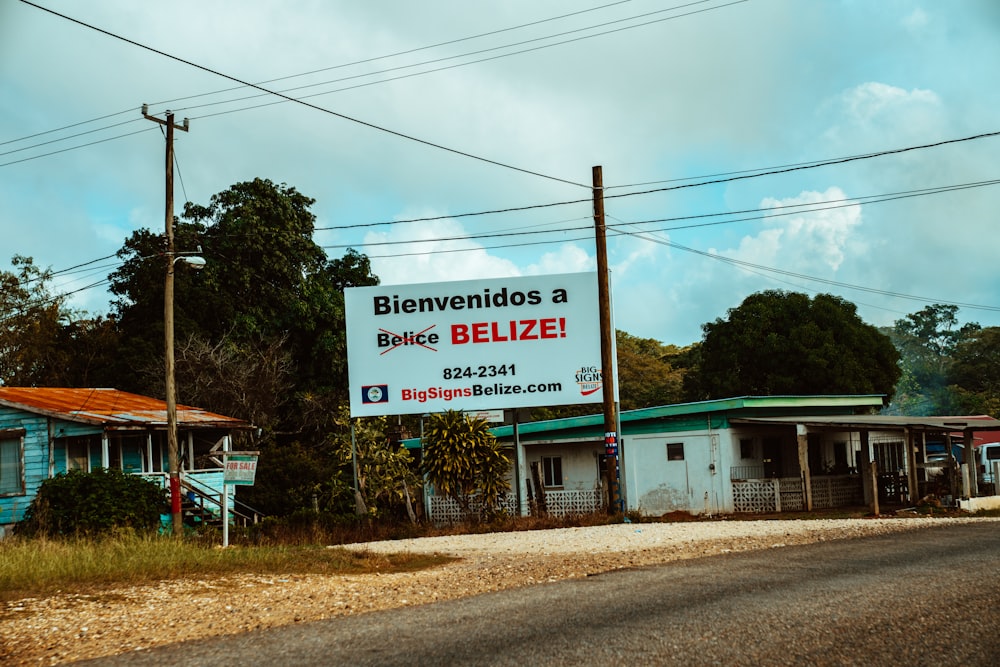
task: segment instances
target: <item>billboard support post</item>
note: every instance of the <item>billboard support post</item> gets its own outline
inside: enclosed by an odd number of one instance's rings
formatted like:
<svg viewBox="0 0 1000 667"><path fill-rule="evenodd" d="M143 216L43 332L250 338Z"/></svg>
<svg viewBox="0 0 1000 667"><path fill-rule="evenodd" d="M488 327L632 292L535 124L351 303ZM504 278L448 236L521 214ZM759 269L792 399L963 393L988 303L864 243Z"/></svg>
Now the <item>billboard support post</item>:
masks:
<svg viewBox="0 0 1000 667"><path fill-rule="evenodd" d="M601 359L601 374L605 438L605 459L608 481L608 513L624 512L619 485L620 478L619 467L617 421L614 392L614 363L610 300L610 293L606 241L606 232L604 208L602 166L592 167L593 196L598 288L598 300L600 315Z"/></svg>

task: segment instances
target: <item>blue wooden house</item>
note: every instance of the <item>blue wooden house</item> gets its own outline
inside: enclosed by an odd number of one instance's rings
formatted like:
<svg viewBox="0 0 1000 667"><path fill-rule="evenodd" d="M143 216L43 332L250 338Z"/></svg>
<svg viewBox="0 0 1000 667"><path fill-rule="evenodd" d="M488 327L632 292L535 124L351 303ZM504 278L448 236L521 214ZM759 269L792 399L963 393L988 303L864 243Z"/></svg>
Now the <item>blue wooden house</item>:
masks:
<svg viewBox="0 0 1000 667"><path fill-rule="evenodd" d="M167 441L167 409L164 401L108 388L34 388L0 387L0 537L21 519L43 481L65 471L76 469L88 471L98 468L115 468L154 479L166 488L169 471ZM233 433L253 428L247 422L189 406L177 405L177 417L182 487L186 498L203 509L219 508L223 487L231 494L234 487L223 484L223 472L219 462L222 451L228 449Z"/></svg>

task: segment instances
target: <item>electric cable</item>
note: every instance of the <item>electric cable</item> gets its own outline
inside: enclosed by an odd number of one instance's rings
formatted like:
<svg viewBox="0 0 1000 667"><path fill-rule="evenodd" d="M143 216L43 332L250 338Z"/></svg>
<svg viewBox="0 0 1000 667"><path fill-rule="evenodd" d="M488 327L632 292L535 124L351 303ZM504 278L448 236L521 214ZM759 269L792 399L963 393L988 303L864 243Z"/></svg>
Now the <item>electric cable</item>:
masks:
<svg viewBox="0 0 1000 667"><path fill-rule="evenodd" d="M522 173L554 181L585 188L589 186L565 179L559 178L476 155L419 138L303 101L282 94L242 80L238 78L151 47L44 7L27 0L19 0L26 4L105 35L200 70L261 91L327 114L394 136L454 154Z"/></svg>

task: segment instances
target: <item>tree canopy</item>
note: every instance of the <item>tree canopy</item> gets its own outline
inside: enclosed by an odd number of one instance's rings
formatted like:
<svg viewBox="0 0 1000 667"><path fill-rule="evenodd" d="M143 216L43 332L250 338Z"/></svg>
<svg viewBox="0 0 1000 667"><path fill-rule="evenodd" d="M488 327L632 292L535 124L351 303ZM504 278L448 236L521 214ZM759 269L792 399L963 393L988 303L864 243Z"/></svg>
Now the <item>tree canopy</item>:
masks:
<svg viewBox="0 0 1000 667"><path fill-rule="evenodd" d="M975 335L981 327L974 322L959 326L957 317L958 307L953 305L933 304L896 321L887 331L901 355L901 367L903 375L897 395L891 407L891 411L912 414L948 414L959 409L955 390L949 387L949 370L953 356L961 345Z"/></svg>
<svg viewBox="0 0 1000 667"><path fill-rule="evenodd" d="M698 351L699 365L687 375L685 386L691 401L746 395L882 394L891 397L900 372L897 364L899 355L889 338L859 318L854 305L839 297L822 293L812 298L804 294L773 290L750 295L739 306L728 311L728 317L703 325L703 339Z"/></svg>
<svg viewBox="0 0 1000 667"><path fill-rule="evenodd" d="M970 414L979 414L1000 415L1000 327L989 327L972 331L956 345L948 374L948 381L955 394L958 412Z"/></svg>

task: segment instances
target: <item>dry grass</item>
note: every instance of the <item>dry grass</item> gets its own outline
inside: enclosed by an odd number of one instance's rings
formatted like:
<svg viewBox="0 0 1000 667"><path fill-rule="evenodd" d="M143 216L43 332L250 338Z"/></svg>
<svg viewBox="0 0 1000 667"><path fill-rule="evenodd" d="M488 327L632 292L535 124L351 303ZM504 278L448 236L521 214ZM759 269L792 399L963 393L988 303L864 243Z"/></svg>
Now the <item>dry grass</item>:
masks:
<svg viewBox="0 0 1000 667"><path fill-rule="evenodd" d="M172 579L209 577L244 573L323 574L354 574L416 570L447 562L448 558L409 554L387 555L305 545L277 546L239 546L223 549L192 541L153 536L147 537L125 535L111 538L59 540L9 538L0 541L0 601L30 597L43 597L58 592L89 592L113 585L134 585Z"/></svg>

